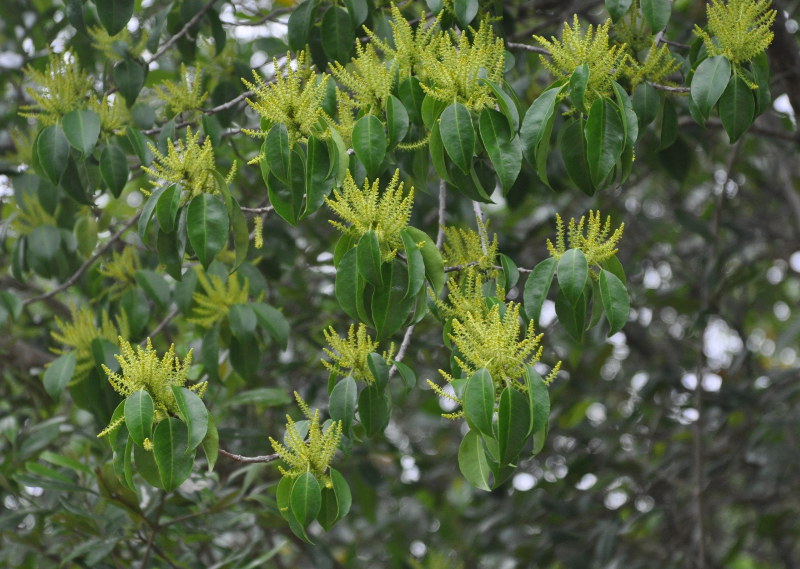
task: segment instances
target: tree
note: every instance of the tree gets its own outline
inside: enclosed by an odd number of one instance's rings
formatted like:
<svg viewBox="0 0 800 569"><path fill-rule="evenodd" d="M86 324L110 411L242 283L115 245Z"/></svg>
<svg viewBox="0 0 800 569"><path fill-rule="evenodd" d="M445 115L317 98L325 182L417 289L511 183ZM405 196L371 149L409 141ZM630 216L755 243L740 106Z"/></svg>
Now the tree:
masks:
<svg viewBox="0 0 800 569"><path fill-rule="evenodd" d="M797 565L797 317L800 205L794 186L799 57L791 10L765 0L553 2L440 1L412 2L239 2L184 0L167 6L129 0L11 2L1 30L4 89L0 137L4 149L0 309L3 386L1 560L8 567L254 567L259 565L326 567L769 567Z"/></svg>

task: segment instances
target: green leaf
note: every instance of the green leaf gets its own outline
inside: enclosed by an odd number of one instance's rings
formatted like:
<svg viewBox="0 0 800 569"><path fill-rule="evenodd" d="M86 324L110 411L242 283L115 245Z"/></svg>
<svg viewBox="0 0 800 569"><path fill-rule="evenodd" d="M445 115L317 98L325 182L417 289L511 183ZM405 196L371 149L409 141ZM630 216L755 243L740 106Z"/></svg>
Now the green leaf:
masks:
<svg viewBox="0 0 800 569"><path fill-rule="evenodd" d="M425 262L421 251L413 237L405 228L401 232L401 237L403 242L408 272L408 282L406 298L415 297L423 287L425 280Z"/></svg>
<svg viewBox="0 0 800 569"><path fill-rule="evenodd" d="M136 270L135 277L136 281L142 288L149 298L153 300L161 310L167 309L170 299L170 287L163 275L158 272L146 269Z"/></svg>
<svg viewBox="0 0 800 569"><path fill-rule="evenodd" d="M632 0L605 0L605 6L611 17L613 22L617 22L629 9L632 3Z"/></svg>
<svg viewBox="0 0 800 569"><path fill-rule="evenodd" d="M413 76L407 78L400 82L398 89L398 96L408 114L410 123L419 124L422 122L422 115L421 111L423 102L425 98L425 94L420 85L419 79Z"/></svg>
<svg viewBox="0 0 800 569"><path fill-rule="evenodd" d="M149 166L153 160L153 155L147 144L151 140L139 131L128 125L125 130L128 139L133 149L143 166Z"/></svg>
<svg viewBox="0 0 800 569"><path fill-rule="evenodd" d="M465 417L470 428L489 436L493 436L493 419L495 400L495 387L491 376L485 368L481 368L469 378L464 389L463 400L463 408Z"/></svg>
<svg viewBox="0 0 800 569"><path fill-rule="evenodd" d="M270 172L281 181L287 184L290 183L291 164L290 163L292 157L289 142L288 131L286 125L282 123L277 123L269 131L265 139L263 147L265 158L269 166Z"/></svg>
<svg viewBox="0 0 800 569"><path fill-rule="evenodd" d="M189 240L203 267L207 269L209 265L226 244L229 226L229 219L226 207L220 200L209 194L196 195L189 204L187 224Z"/></svg>
<svg viewBox="0 0 800 569"><path fill-rule="evenodd" d="M302 217L306 217L320 208L331 191L335 182L334 162L335 156L330 153L328 143L312 136L308 138L305 177L307 195L306 202Z"/></svg>
<svg viewBox="0 0 800 569"><path fill-rule="evenodd" d="M405 364L399 361L394 361L393 365L394 365L400 375L407 393L416 386L417 382L416 374L412 368Z"/></svg>
<svg viewBox="0 0 800 569"><path fill-rule="evenodd" d="M657 118L661 102L660 97L656 89L648 83L641 83L635 90L632 97L632 105L638 119L638 124L640 132L646 126L653 122Z"/></svg>
<svg viewBox="0 0 800 569"><path fill-rule="evenodd" d="M207 459L209 472L213 470L218 457L219 447L219 436L215 421L210 414L208 417L208 426L206 435L201 444L202 447Z"/></svg>
<svg viewBox="0 0 800 569"><path fill-rule="evenodd" d="M381 268L382 263L380 245L377 236L374 231L370 230L359 239L357 247L357 252L358 270L362 277L369 283L376 287L381 287L383 283Z"/></svg>
<svg viewBox="0 0 800 569"><path fill-rule="evenodd" d="M445 153L440 131L439 123L437 122L431 127L428 146L433 167L438 177L447 182L451 181L446 162Z"/></svg>
<svg viewBox="0 0 800 569"><path fill-rule="evenodd" d="M375 385L369 385L362 390L358 400L359 417L368 437L370 437L383 432L389 422L391 414L391 408L388 391L382 391Z"/></svg>
<svg viewBox="0 0 800 569"><path fill-rule="evenodd" d="M352 138L353 149L356 156L365 167L368 178L375 178L379 172L387 150L387 142L383 124L376 116L369 114L358 119L353 127Z"/></svg>
<svg viewBox="0 0 800 569"><path fill-rule="evenodd" d="M516 461L531 431L532 418L529 400L527 396L517 389L507 387L500 393L498 412L498 434L497 438L499 446L500 464L509 464Z"/></svg>
<svg viewBox="0 0 800 569"><path fill-rule="evenodd" d="M510 131L507 119L500 112L490 108L486 108L481 113L479 120L479 128L484 147L491 161L503 189L504 194L508 193L518 176L521 169L522 159L522 148L518 138Z"/></svg>
<svg viewBox="0 0 800 569"><path fill-rule="evenodd" d="M28 236L29 254L46 263L53 263L61 250L62 236L58 228L48 225L40 225L32 229Z"/></svg>
<svg viewBox="0 0 800 569"><path fill-rule="evenodd" d="M140 238L143 242L147 242L147 234L150 223L161 195L168 189L174 186L168 186L166 187L160 187L154 190L149 197L142 208L138 223L138 233Z"/></svg>
<svg viewBox="0 0 800 569"><path fill-rule="evenodd" d="M384 285L376 289L372 296L370 308L373 322L377 333L376 339L380 341L387 338L399 330L406 320L409 311L413 306L414 298L407 295L408 273L406 266L396 259L391 262L384 264L382 269Z"/></svg>
<svg viewBox="0 0 800 569"><path fill-rule="evenodd" d="M132 16L134 9L135 0L99 0L95 3L97 11L98 19L110 36L114 36L123 30Z"/></svg>
<svg viewBox="0 0 800 569"><path fill-rule="evenodd" d="M754 93L737 74L732 74L729 83L719 100L718 107L719 115L724 128L732 144L739 139L747 130L753 122L755 115L755 100Z"/></svg>
<svg viewBox="0 0 800 569"><path fill-rule="evenodd" d="M453 0L453 10L460 27L465 30L474 19L478 12L479 6L479 0Z"/></svg>
<svg viewBox="0 0 800 569"><path fill-rule="evenodd" d="M344 0L344 3L350 15L352 24L354 29L364 23L369 14L369 6L366 0Z"/></svg>
<svg viewBox="0 0 800 569"><path fill-rule="evenodd" d="M402 231L411 236L415 243L423 242L421 252L425 266L425 274L433 289L437 297L438 297L442 290L445 282L444 265L440 252L431 237L423 231L417 228L409 226Z"/></svg>
<svg viewBox="0 0 800 569"><path fill-rule="evenodd" d="M663 105L660 121L660 140L658 149L663 150L670 147L676 142L678 135L678 119L676 110L674 105L670 99L665 99Z"/></svg>
<svg viewBox="0 0 800 569"><path fill-rule="evenodd" d="M354 417L357 400L357 386L353 377L347 376L338 382L331 391L329 399L329 410L330 418L334 421L342 421L343 433L349 433Z"/></svg>
<svg viewBox="0 0 800 569"><path fill-rule="evenodd" d="M622 154L624 148L625 138L622 120L616 106L611 102L605 99L596 99L591 107L584 130L587 146L587 160L593 184L599 187L612 170Z"/></svg>
<svg viewBox="0 0 800 569"><path fill-rule="evenodd" d="M487 492L491 490L488 481L491 472L484 448L481 436L473 430L469 430L465 435L459 447L458 456L459 469L464 477L473 485L478 488Z"/></svg>
<svg viewBox="0 0 800 569"><path fill-rule="evenodd" d="M189 389L184 387L172 386L171 388L183 420L187 427L188 431L188 442L184 452L189 453L196 449L204 440L208 431L209 419L209 414L203 402L198 395Z"/></svg>
<svg viewBox="0 0 800 569"><path fill-rule="evenodd" d="M671 14L671 0L641 0L641 9L645 20L652 33L654 34L664 29L669 21Z"/></svg>
<svg viewBox="0 0 800 569"><path fill-rule="evenodd" d="M171 185L165 189L159 198L156 207L156 217L162 230L168 233L173 231L176 227L177 216L181 203L181 188L177 185Z"/></svg>
<svg viewBox="0 0 800 569"><path fill-rule="evenodd" d="M334 61L345 63L349 60L354 47L355 35L353 24L350 15L346 9L338 6L332 6L325 13L322 19L321 30L322 47L329 61Z"/></svg>
<svg viewBox="0 0 800 569"><path fill-rule="evenodd" d="M282 477L276 489L276 499L278 510L283 518L288 522L293 533L306 542L311 543L304 526L299 523L292 510L290 500L291 492L295 479L287 477Z"/></svg>
<svg viewBox="0 0 800 569"><path fill-rule="evenodd" d="M558 96L563 88L562 86L545 90L531 105L525 115L520 132L520 136L523 143L526 157L531 164L537 164L536 151L541 141L547 142L544 134L549 133L554 119Z"/></svg>
<svg viewBox="0 0 800 569"><path fill-rule="evenodd" d="M51 397L57 401L70 380L72 379L76 364L76 356L74 350L63 354L51 362L45 371L43 379L44 388Z"/></svg>
<svg viewBox="0 0 800 569"><path fill-rule="evenodd" d="M125 399L124 407L125 424L131 438L137 445L143 446L145 438L152 438L152 429L155 409L153 399L147 391L143 390L138 390Z"/></svg>
<svg viewBox="0 0 800 569"><path fill-rule="evenodd" d="M244 341L251 337L255 330L257 321L257 316L251 305L245 304L235 304L230 307L228 314L228 319L231 331L237 338ZM235 276L230 277L235 279Z"/></svg>
<svg viewBox="0 0 800 569"><path fill-rule="evenodd" d="M690 89L691 98L700 113L704 118L708 118L710 112L717 103L727 86L731 75L731 63L723 56L714 56L705 60L697 67L692 78Z"/></svg>
<svg viewBox="0 0 800 569"><path fill-rule="evenodd" d="M294 400L289 396L284 389L264 387L266 388L258 388L240 392L232 397L223 404L226 406L234 407L242 405L248 405L270 407L286 406Z"/></svg>
<svg viewBox="0 0 800 569"><path fill-rule="evenodd" d="M309 41L309 36L315 10L319 4L319 0L307 0L298 5L291 13L288 20L288 42L292 51L297 51L304 50Z"/></svg>
<svg viewBox="0 0 800 569"><path fill-rule="evenodd" d="M577 110L582 113L586 113L585 98L590 73L588 64L584 63L576 68L570 76L569 87L570 99Z"/></svg>
<svg viewBox="0 0 800 569"><path fill-rule="evenodd" d="M555 303L555 308L559 321L573 338L578 342L582 341L586 318L587 300L583 294L575 304L566 297L563 290L559 290Z"/></svg>
<svg viewBox="0 0 800 569"><path fill-rule="evenodd" d="M439 128L444 148L451 159L463 173L468 174L470 171L475 150L476 136L469 110L463 105L459 103L453 103L442 111L439 123Z"/></svg>
<svg viewBox="0 0 800 569"><path fill-rule="evenodd" d="M335 295L338 302L343 311L354 320L358 320L358 313L356 305L357 301L357 295L363 294L363 285L359 286L359 281L364 279L359 277L357 255L357 250L354 248L348 251L341 259L338 266L335 281Z"/></svg>
<svg viewBox="0 0 800 569"><path fill-rule="evenodd" d="M329 473L338 504L339 514L338 512L337 520L346 516L350 511L352 503L352 498L349 486L344 478L338 470L329 467Z"/></svg>
<svg viewBox="0 0 800 569"><path fill-rule="evenodd" d="M53 125L43 129L36 138L35 149L40 167L46 176L53 184L57 184L67 168L69 161L70 145L61 127L57 125Z"/></svg>
<svg viewBox="0 0 800 569"><path fill-rule="evenodd" d="M556 260L551 257L537 264L529 275L524 288L523 295L524 312L527 318L534 321L537 326L539 325L539 318L543 304L551 285L556 268Z"/></svg>
<svg viewBox="0 0 800 569"><path fill-rule="evenodd" d="M520 125L519 119L520 119L518 107L510 95L499 85L491 80L485 79L484 83L489 86L495 96L500 112L504 115L507 120L512 133L516 133L519 129ZM510 89L512 87L506 86Z"/></svg>
<svg viewBox="0 0 800 569"><path fill-rule="evenodd" d="M100 157L100 171L103 181L108 187L114 197L119 197L127 182L130 170L128 166L127 157L123 150L118 146L113 144L109 144L104 147Z"/></svg>
<svg viewBox="0 0 800 569"><path fill-rule="evenodd" d="M71 146L84 155L88 155L93 149L98 139L100 133L101 127L100 117L94 112L90 110L74 110L63 116L62 123L63 131Z"/></svg>
<svg viewBox="0 0 800 569"><path fill-rule="evenodd" d="M278 310L272 306L264 303L259 302L250 305L255 315L259 325L268 332L270 336L282 349L286 349L290 327L286 317Z"/></svg>
<svg viewBox="0 0 800 569"><path fill-rule="evenodd" d="M600 294L605 313L610 326L609 336L615 333L623 328L627 321L630 308L630 303L628 294L625 286L619 278L609 271L603 269L600 274L599 281Z"/></svg>
<svg viewBox="0 0 800 569"><path fill-rule="evenodd" d="M576 304L583 293L584 288L588 279L588 272L589 270L587 260L583 252L578 249L574 248L566 251L559 260L557 266L557 272L559 285L565 296L571 303Z"/></svg>
<svg viewBox="0 0 800 569"><path fill-rule="evenodd" d="M531 433L536 434L546 428L550 412L550 401L548 388L540 374L538 374L532 366L526 366L525 377L532 419L531 429Z"/></svg>
<svg viewBox="0 0 800 569"><path fill-rule="evenodd" d="M186 425L178 419L173 417L168 417L157 424L153 437L153 450L152 454L158 469L159 478L164 489L168 492L174 490L189 477L194 462L194 453L185 453L188 443L188 437Z"/></svg>
<svg viewBox="0 0 800 569"><path fill-rule="evenodd" d="M296 478L292 487L290 495L290 508L297 520L302 526L306 526L317 517L321 506L321 487L313 474L309 472L304 472Z"/></svg>
<svg viewBox="0 0 800 569"><path fill-rule="evenodd" d="M389 144L389 148L393 148L406 137L409 129L409 115L401 100L391 94L386 101L386 112Z"/></svg>
<svg viewBox="0 0 800 569"><path fill-rule="evenodd" d="M144 87L147 74L147 69L141 62L131 59L124 59L115 65L113 71L114 80L128 107L132 107L142 88Z"/></svg>
<svg viewBox="0 0 800 569"><path fill-rule="evenodd" d="M159 472L157 463L154 456L154 452L146 451L141 447L137 445L133 445L133 450L134 462L138 472L145 480L149 484L157 488L164 488Z"/></svg>

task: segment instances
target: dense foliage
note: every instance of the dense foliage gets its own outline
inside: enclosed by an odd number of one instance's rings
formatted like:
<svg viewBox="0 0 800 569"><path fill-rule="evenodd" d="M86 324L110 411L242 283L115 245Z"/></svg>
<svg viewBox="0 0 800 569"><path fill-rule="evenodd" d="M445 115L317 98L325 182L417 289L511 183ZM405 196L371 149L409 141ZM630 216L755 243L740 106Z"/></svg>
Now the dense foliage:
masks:
<svg viewBox="0 0 800 569"><path fill-rule="evenodd" d="M793 567L798 565L798 317L793 309L800 297L800 199L795 191L796 110L800 107L800 57L791 10L768 0L608 0L604 2L463 0L388 3L378 0L232 1L8 0L0 24L0 156L1 453L0 565L11 567L430 567Z"/></svg>

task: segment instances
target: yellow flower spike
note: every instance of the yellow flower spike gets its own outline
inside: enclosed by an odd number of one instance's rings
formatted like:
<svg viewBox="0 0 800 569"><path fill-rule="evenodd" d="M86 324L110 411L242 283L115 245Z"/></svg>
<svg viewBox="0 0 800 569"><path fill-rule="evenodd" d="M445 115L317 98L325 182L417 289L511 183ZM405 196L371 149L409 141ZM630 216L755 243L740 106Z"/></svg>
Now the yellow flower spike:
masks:
<svg viewBox="0 0 800 569"><path fill-rule="evenodd" d="M110 134L114 134L124 129L130 118L130 113L123 98L117 94L110 95L104 94L102 100L98 100L96 96L92 95L89 100L88 107L100 117L102 131Z"/></svg>
<svg viewBox="0 0 800 569"><path fill-rule="evenodd" d="M92 38L92 47L101 52L106 59L114 62L124 60L126 51L132 57L137 57L143 52L146 47L149 36L148 30L143 30L139 38L135 43L131 33L126 27L114 36L109 35L105 28L98 26L91 26L87 28L88 35ZM120 50L117 46L123 46L124 51Z"/></svg>
<svg viewBox="0 0 800 569"><path fill-rule="evenodd" d="M369 336L365 325L360 322L357 331L355 325L351 325L346 338L340 337L332 326L322 332L331 349L326 348L322 350L331 358L331 362L323 360L323 365L333 374L344 377L350 375L355 379L370 384L376 381L368 367L367 356L378 349L380 343L375 341ZM389 350L383 352L382 356L387 363L391 363L394 352L394 344L390 344Z"/></svg>
<svg viewBox="0 0 800 569"><path fill-rule="evenodd" d="M505 57L505 51L503 39L496 37L488 21L483 21L477 31L472 30L472 40L463 31L455 41L451 35L442 32L431 40L430 47L422 52L420 56L426 81L421 84L424 91L435 99L448 103L459 102L472 111L477 112L496 103L490 88L484 82L484 78L497 82L502 81Z"/></svg>
<svg viewBox="0 0 800 569"><path fill-rule="evenodd" d="M180 183L188 193L184 202L188 202L193 197L202 193L218 194L219 190L217 183L210 171L215 169L214 151L210 138L206 137L203 144L199 144L200 130L193 134L191 127L187 127L185 142L179 139L176 143L171 140L167 140L167 156L163 155L156 147L148 142L148 146L155 157L153 168L142 165L142 169L155 179L150 182L153 186L160 186L173 183Z"/></svg>
<svg viewBox="0 0 800 569"><path fill-rule="evenodd" d="M443 248L443 257L447 265L461 265L474 264L482 270L496 273L495 267L498 250L498 241L496 233L490 242L486 224L477 219L478 231L454 227L445 227L445 240Z"/></svg>
<svg viewBox="0 0 800 569"><path fill-rule="evenodd" d="M550 58L540 56L543 65L557 78L568 78L580 65L587 64L589 68L589 80L586 93L585 104L588 109L594 100L612 94L612 82L625 72L628 59L625 55L625 44L609 46L609 31L611 27L611 19L597 26L589 25L587 30L583 33L577 14L574 14L572 28L565 21L561 41L553 37L549 40L541 36L533 36L536 41L550 52Z"/></svg>
<svg viewBox="0 0 800 569"><path fill-rule="evenodd" d="M332 75L352 93L354 105L368 113L372 112L377 113L382 112L393 86L395 75L395 61L388 64L378 55L372 45L367 45L365 49L357 41L355 46L356 54L348 65L353 67L349 70L338 62L333 62L331 68Z"/></svg>
<svg viewBox="0 0 800 569"><path fill-rule="evenodd" d="M120 365L119 374L104 365L102 367L112 387L124 398L139 390L146 390L153 399L155 410L155 422L160 421L169 415L178 413L178 406L171 388L185 386L188 379L187 373L192 361L192 348L182 361L176 355L173 343L160 360L157 353L148 337L145 348L135 346L120 336L118 339L121 353L115 356ZM199 392L202 390L196 387L194 391Z"/></svg>
<svg viewBox="0 0 800 569"><path fill-rule="evenodd" d="M177 115L183 112L198 110L209 94L202 90L202 67L198 64L193 75L188 72L185 64L181 62L179 82L165 81L155 86L156 96L166 104L172 115Z"/></svg>
<svg viewBox="0 0 800 569"><path fill-rule="evenodd" d="M315 410L312 414L306 402L295 392L295 396L300 407L304 414L310 421L307 438L303 439L298 432L295 422L287 414L286 434L284 443L279 442L269 436L270 445L287 467L279 466L279 470L283 476L294 478L305 472L310 472L326 487L331 487L331 482L327 471L341 439L342 431L342 421L334 421L323 431L320 425L319 410Z"/></svg>
<svg viewBox="0 0 800 569"><path fill-rule="evenodd" d="M39 71L28 65L24 70L25 76L38 86L38 89L29 87L25 90L34 99L35 104L22 107L23 112L18 113L24 117L37 119L42 125L48 126L57 124L62 117L70 111L85 107L87 94L91 91L93 79L80 69L76 55L69 50L61 54L51 54L47 65L44 71Z"/></svg>
<svg viewBox="0 0 800 569"><path fill-rule="evenodd" d="M771 29L777 14L776 10L770 10L771 0L729 0L724 3L720 0L712 0L706 7L708 22L708 32L695 25L694 33L702 38L710 56L722 55L732 63L734 71L753 89L758 88L741 72L741 64L751 60L766 50L772 42L774 35Z"/></svg>
<svg viewBox="0 0 800 569"><path fill-rule="evenodd" d="M246 99L248 104L262 117L273 123L282 123L286 125L291 145L316 133L320 119L327 119L321 105L326 89L328 75L323 73L318 78L306 52L299 52L293 65L288 64L291 56L287 53L286 74L279 70L277 59L273 60L276 76L274 82L268 84L253 70L254 84L243 78L242 82L254 93L254 100ZM268 131L247 129L242 131L252 136L265 137Z"/></svg>
<svg viewBox="0 0 800 569"><path fill-rule="evenodd" d="M586 257L589 267L595 267L614 256L618 250L616 246L624 231L624 223L611 232L611 216L607 217L603 224L600 212L590 210L588 221L584 215L577 223L574 219L570 219L567 231L568 238L565 242L563 221L557 213L557 234L555 246L548 238L547 247L550 255L557 260L566 252L566 242L568 241L569 247L580 249ZM596 276L593 270L591 275Z"/></svg>
<svg viewBox="0 0 800 569"><path fill-rule="evenodd" d="M380 244L383 260L388 261L394 258L398 249L402 247L401 231L408 225L414 198L414 188L410 189L407 194L403 194L404 184L399 179L399 170L396 170L392 178L384 190L380 192L380 181L376 179L370 186L369 180L365 180L363 190L358 187L348 171L341 190L333 190L333 199L325 198L326 205L345 223L330 220L331 224L344 233L348 233L357 239L369 231L374 231Z"/></svg>
<svg viewBox="0 0 800 569"><path fill-rule="evenodd" d="M208 275L198 267L196 271L202 291L196 291L193 296L196 306L191 317L186 320L205 328L210 328L217 322L227 317L230 307L236 304L247 303L249 291L249 283L246 279L242 284L235 274L229 276L225 282L217 275Z"/></svg>
<svg viewBox="0 0 800 569"><path fill-rule="evenodd" d="M111 261L101 264L98 272L102 275L111 279L114 281L109 290L110 298L117 298L127 287L136 285L135 274L141 268L141 264L137 248L132 245L127 245L121 252L113 251Z"/></svg>
<svg viewBox="0 0 800 569"><path fill-rule="evenodd" d="M18 202L17 216L12 219L12 225L15 231L21 235L27 235L34 229L39 226L46 225L56 227L57 223L56 217L45 209L37 197L29 194L23 194Z"/></svg>

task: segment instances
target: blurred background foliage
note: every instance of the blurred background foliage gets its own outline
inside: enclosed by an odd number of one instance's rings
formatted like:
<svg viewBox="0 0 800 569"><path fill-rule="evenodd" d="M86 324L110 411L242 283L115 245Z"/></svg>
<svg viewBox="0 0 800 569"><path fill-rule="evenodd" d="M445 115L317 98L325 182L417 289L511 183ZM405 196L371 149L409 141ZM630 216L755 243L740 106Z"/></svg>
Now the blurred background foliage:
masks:
<svg viewBox="0 0 800 569"><path fill-rule="evenodd" d="M353 512L311 546L294 538L277 513L273 490L280 476L273 465L241 465L221 457L213 474L198 468L178 491L168 494L143 486L139 498L116 482L107 445L95 439L96 419L64 398L55 402L42 387L41 372L51 355L53 316L68 318L70 304L102 296L104 283L92 267L70 293L26 305L17 316L12 300L0 306L0 565L7 567L136 567L148 556L152 567L382 567L715 568L753 569L800 566L800 384L798 380L800 317L800 206L795 113L800 97L797 3L780 0L770 53L774 105L732 146L716 118L701 128L688 117L687 98L664 93L676 110L678 128L666 144L661 116L640 136L631 178L591 198L571 189L553 191L543 186L527 163L506 200L485 208L503 252L528 269L546 256L544 241L553 236L555 211L568 218L598 207L626 226L619 256L627 271L633 311L626 329L606 340L600 330L577 345L554 320L553 302L546 302L542 320L550 363L562 358L564 369L551 387L550 437L541 455L523 464L510 482L489 494L474 489L457 473L458 424L442 419L439 404L426 387L395 395L395 411L385 436L355 448L351 457L336 464L353 489ZM234 373L210 386L206 399L218 423L222 448L248 456L268 453L267 436L280 432L295 389L313 405L325 404L327 375L320 363L323 326L346 324L332 293L331 248L336 233L320 212L295 229L273 215L265 224L264 245L242 266L255 296L259 290L293 322L287 350L267 341L247 380ZM180 64L202 65L207 110L238 97L252 68L269 73L272 58L286 55L286 20L296 7L291 0L179 1L169 4L140 0L128 25L134 48L138 33L165 41L202 10L209 16L150 65L143 93L131 111L136 127L154 134L171 118L155 95L155 84L180 79ZM4 0L0 13L0 267L11 267L13 242L9 227L20 191L35 183L18 168L27 163L36 125L18 114L30 101L22 68L44 69L49 53L71 48L103 88L113 73L111 55L92 47L92 38L69 25L68 13L82 2ZM556 34L573 13L596 25L608 18L602 2L544 1L482 2L503 16L499 26L513 55L507 77L527 106L552 79L535 54L512 46ZM221 171L256 154L256 143L238 129L258 127L258 117L240 102L213 114L181 116L221 135L216 162ZM436 378L447 357L439 326L423 321L417 328L406 360L422 379ZM676 55L685 57L694 24L705 22L704 0L676 0L665 36ZM121 199L97 205L98 234L107 236L141 204L145 178L135 172ZM266 195L258 168L242 167L235 185L238 202L256 208ZM418 192L412 224L436 232L437 179ZM19 280L3 269L0 290L27 299L53 287L46 278ZM196 346L199 329L187 323L166 326L160 345ZM470 223L473 209L467 200L448 201L448 221ZM167 313L146 298L137 298L148 310L144 327L153 329ZM388 6L379 1L371 16L376 29L387 26ZM142 267L156 267L156 253L140 248ZM430 11L430 3L403 2L406 13ZM80 258L53 274L63 282ZM93 5L86 3L87 25L95 25ZM137 56L152 57L157 41Z"/></svg>

